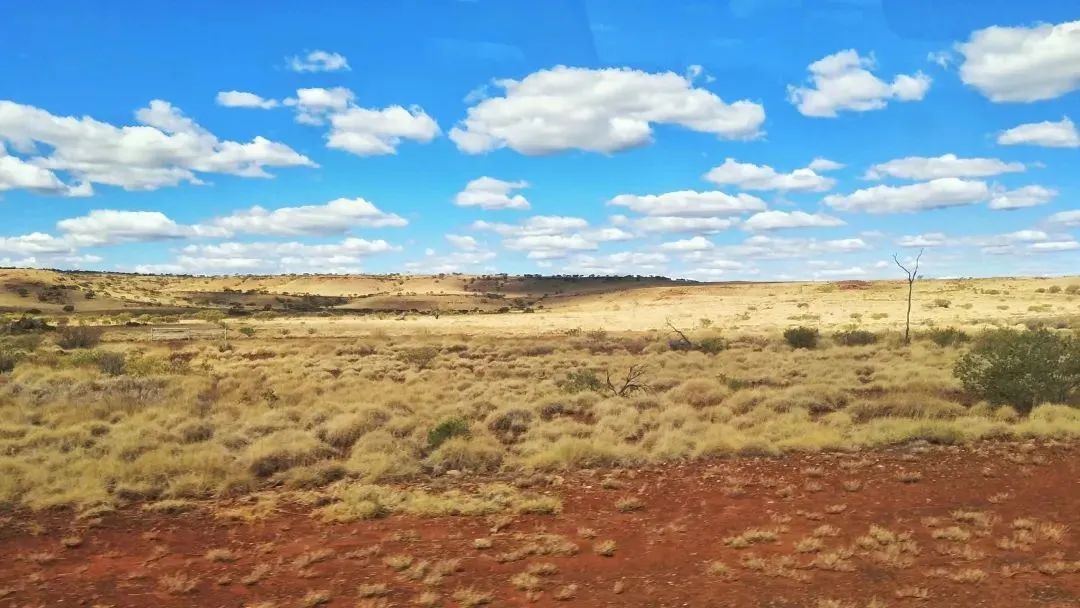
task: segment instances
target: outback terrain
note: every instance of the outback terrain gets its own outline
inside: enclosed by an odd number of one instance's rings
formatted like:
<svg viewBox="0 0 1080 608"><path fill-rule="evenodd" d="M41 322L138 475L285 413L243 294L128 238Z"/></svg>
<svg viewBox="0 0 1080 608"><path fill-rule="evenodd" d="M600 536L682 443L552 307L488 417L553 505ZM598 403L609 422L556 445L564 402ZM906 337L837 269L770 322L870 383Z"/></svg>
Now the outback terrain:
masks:
<svg viewBox="0 0 1080 608"><path fill-rule="evenodd" d="M557 606L750 606L827 608L903 606L1080 606L1080 277L925 280L915 282L909 341L904 339L908 282L702 284L654 277L359 276L182 277L0 269L0 606Z"/></svg>

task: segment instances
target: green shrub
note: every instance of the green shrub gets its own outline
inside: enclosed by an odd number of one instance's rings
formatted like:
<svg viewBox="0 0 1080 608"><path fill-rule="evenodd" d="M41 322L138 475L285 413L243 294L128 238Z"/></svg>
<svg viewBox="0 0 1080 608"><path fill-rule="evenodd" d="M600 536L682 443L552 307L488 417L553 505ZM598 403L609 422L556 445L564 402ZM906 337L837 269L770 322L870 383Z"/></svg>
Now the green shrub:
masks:
<svg viewBox="0 0 1080 608"><path fill-rule="evenodd" d="M102 330L95 327L69 326L59 329L56 341L57 345L65 350L93 348L99 344L101 339Z"/></svg>
<svg viewBox="0 0 1080 608"><path fill-rule="evenodd" d="M811 349L816 348L820 335L818 329L802 326L786 329L783 335L786 342L794 348L800 348Z"/></svg>
<svg viewBox="0 0 1080 608"><path fill-rule="evenodd" d="M963 383L966 390L996 405L1011 405L1024 414L1043 402L1060 403L1071 402L1080 386L1080 338L1060 335L1048 329L1021 331L1009 329L989 330L979 337L971 351L963 356L955 366L955 374Z"/></svg>
<svg viewBox="0 0 1080 608"><path fill-rule="evenodd" d="M428 435L428 447L433 450L439 447L448 440L454 437L468 436L470 431L468 422L462 419L456 418L443 421L431 430Z"/></svg>
<svg viewBox="0 0 1080 608"><path fill-rule="evenodd" d="M559 383L559 387L565 392L570 393L576 393L586 391L602 391L604 387L603 383L598 377L594 371L587 369L578 369L568 373L566 378L563 382Z"/></svg>
<svg viewBox="0 0 1080 608"><path fill-rule="evenodd" d="M247 337L251 337L255 335L256 331L254 328L247 326L243 326L238 329L239 333Z"/></svg>
<svg viewBox="0 0 1080 608"><path fill-rule="evenodd" d="M727 342L722 337L712 336L699 340L697 344L697 349L703 353L714 354L721 352L727 348Z"/></svg>
<svg viewBox="0 0 1080 608"><path fill-rule="evenodd" d="M838 344L848 346L857 346L875 344L878 340L878 336L871 331L858 329L852 329L834 333L833 340Z"/></svg>
<svg viewBox="0 0 1080 608"><path fill-rule="evenodd" d="M439 350L436 347L426 346L407 349L400 353L399 359L408 364L414 366L419 370L426 369L439 354Z"/></svg>
<svg viewBox="0 0 1080 608"><path fill-rule="evenodd" d="M969 336L961 330L951 327L946 328L934 328L924 333L926 337L937 345L943 347L951 346L961 344L969 341Z"/></svg>
<svg viewBox="0 0 1080 608"><path fill-rule="evenodd" d="M933 300L933 306L940 308L949 308L951 304L951 300L940 298Z"/></svg>
<svg viewBox="0 0 1080 608"><path fill-rule="evenodd" d="M1073 295L1077 294L1080 290L1080 284L1069 284L1064 290L1066 294Z"/></svg>
<svg viewBox="0 0 1080 608"><path fill-rule="evenodd" d="M1059 293L1063 290L1062 289L1061 287L1057 285L1052 285L1054 286L1051 286L1047 289L1048 293L1055 294Z"/></svg>

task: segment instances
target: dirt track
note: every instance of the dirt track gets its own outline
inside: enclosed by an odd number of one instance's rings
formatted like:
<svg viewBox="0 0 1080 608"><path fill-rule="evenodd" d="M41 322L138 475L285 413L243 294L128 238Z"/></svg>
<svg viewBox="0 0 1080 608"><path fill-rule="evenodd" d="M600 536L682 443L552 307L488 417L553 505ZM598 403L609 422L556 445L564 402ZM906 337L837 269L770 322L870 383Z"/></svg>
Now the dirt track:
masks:
<svg viewBox="0 0 1080 608"><path fill-rule="evenodd" d="M1079 606L1080 595L1080 445L985 444L977 449L915 447L860 454L729 460L644 471L621 471L617 483L603 482L600 474L576 474L550 479L547 490L563 497L562 515L516 517L495 533L492 518L419 519L403 516L345 525L325 525L300 508L251 524L224 521L205 511L178 515L148 515L133 508L109 515L95 526L70 522L69 513L7 513L0 520L0 606L247 606L270 601L275 606L411 606L422 592L438 593L440 606L460 606L454 592L467 587L491 596L490 606L864 606L875 597L885 606ZM774 532L776 537L745 548L729 547L723 540L752 528ZM519 586L539 588L530 597L509 579L538 563L555 564L558 572L518 578ZM409 555L413 562L400 573L385 564L387 556ZM619 511L615 502L630 496L641 500L641 510ZM597 555L596 543L615 540L613 556ZM838 529L819 531L818 540L795 545L824 524ZM258 581L243 580L261 567L267 571ZM902 536L894 538L879 530L868 537L872 524ZM474 548L476 538L491 539L491 548ZM722 562L729 570L706 571L712 561ZM596 531L596 538L582 537L581 527ZM214 561L207 552L228 549ZM927 597L898 597L898 592Z"/></svg>

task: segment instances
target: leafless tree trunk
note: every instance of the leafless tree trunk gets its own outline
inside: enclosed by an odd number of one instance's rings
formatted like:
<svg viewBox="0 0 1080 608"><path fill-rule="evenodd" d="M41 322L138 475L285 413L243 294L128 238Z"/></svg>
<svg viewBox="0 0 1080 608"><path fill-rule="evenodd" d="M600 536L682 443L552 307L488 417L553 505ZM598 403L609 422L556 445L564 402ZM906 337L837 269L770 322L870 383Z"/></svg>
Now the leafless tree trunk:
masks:
<svg viewBox="0 0 1080 608"><path fill-rule="evenodd" d="M898 256L894 254L894 261L900 269L906 273L909 285L909 289L907 301L907 308L905 332L904 340L905 344L910 344L910 319L912 303L913 286L918 274L920 261L924 251L922 248L915 260L913 269L909 270L899 261Z"/></svg>

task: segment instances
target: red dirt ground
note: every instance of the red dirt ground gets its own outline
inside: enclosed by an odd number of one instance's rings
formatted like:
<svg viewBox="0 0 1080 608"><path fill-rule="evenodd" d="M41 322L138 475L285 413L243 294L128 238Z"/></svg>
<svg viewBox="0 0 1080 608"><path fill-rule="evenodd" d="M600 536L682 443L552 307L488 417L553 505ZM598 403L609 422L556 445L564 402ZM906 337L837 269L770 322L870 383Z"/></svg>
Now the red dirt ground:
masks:
<svg viewBox="0 0 1080 608"><path fill-rule="evenodd" d="M1080 446L994 443L972 448L910 447L856 454L821 454L768 459L735 459L618 473L620 484L602 483L603 474L586 472L551 478L544 491L562 496L565 511L559 516L519 516L495 533L492 518L423 518L396 516L351 524L324 524L300 507L251 524L226 521L205 510L179 515L148 514L130 507L89 526L65 512L3 514L0 525L0 606L258 606L411 606L424 590L439 594L438 606L456 607L455 591L468 587L491 595L489 606L809 607L920 606L1080 607ZM405 554L417 562L459 559L459 568L437 580L418 570L393 571L383 558ZM559 571L534 580L543 590L530 598L509 580L535 563L553 563ZM751 528L775 529L777 539L741 549L725 545L724 539ZM839 529L818 551L797 552L794 545L824 523ZM580 550L574 555L513 555L514 550L558 545L553 540L570 541ZM894 542L879 531L876 541L866 536L872 524L911 538ZM626 496L640 499L643 509L621 513L615 503ZM180 575L195 583L190 591L170 589L166 577ZM363 599L359 586L384 583L386 595ZM612 557L597 555L593 543L611 539L617 544ZM235 561L213 561L205 556L212 549L229 549ZM261 564L269 570L261 580L248 585L242 580ZM728 565L729 573L709 573L705 566L714 559ZM850 553L831 567L825 554L846 548ZM473 548L475 538L490 538L491 548ZM926 598L898 597L897 591L913 590ZM580 527L596 530L595 539L581 537ZM76 548L63 545L62 538L82 539ZM844 484L856 480L862 483L859 490ZM1037 520L1014 526L1020 517ZM305 554L315 563L296 563Z"/></svg>

